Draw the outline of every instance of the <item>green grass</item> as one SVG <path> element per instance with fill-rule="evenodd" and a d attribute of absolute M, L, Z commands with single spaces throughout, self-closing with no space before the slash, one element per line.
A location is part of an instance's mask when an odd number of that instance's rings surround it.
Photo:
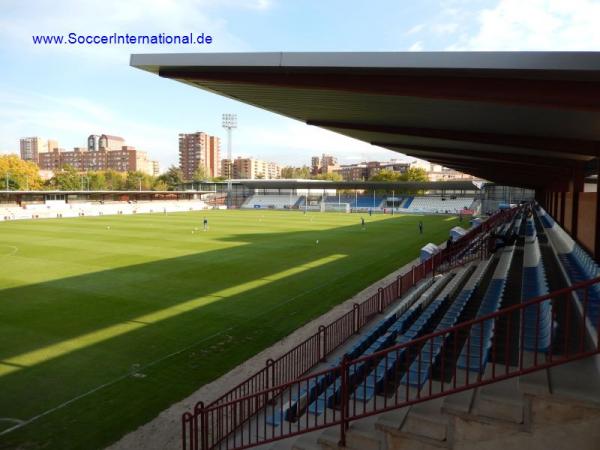
<path fill-rule="evenodd" d="M 424 243 L 444 241 L 457 221 L 444 216 L 367 216 L 367 229 L 362 231 L 358 215 L 262 211 L 212 211 L 204 213 L 105 217 L 0 223 L 0 417 L 26 421 L 71 400 L 75 400 L 0 438 L 0 448 L 90 449 L 103 447 L 156 416 L 161 411 L 385 275 L 415 258 Z M 202 217 L 208 216 L 211 230 L 202 233 Z M 15 424 L 0 419 L 0 432 Z M 424 221 L 424 236 L 418 234 L 417 221 Z M 145 376 L 130 376 L 136 369 Z"/>

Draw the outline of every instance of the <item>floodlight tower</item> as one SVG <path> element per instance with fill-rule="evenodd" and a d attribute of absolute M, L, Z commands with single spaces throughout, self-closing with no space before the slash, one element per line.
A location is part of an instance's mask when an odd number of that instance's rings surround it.
<path fill-rule="evenodd" d="M 232 130 L 237 128 L 237 114 L 229 114 L 227 113 L 222 115 L 222 127 L 227 130 L 227 156 L 228 160 L 227 193 L 227 204 L 228 210 L 231 206 L 231 193 L 232 183 L 231 183 L 233 167 L 232 154 Z"/>

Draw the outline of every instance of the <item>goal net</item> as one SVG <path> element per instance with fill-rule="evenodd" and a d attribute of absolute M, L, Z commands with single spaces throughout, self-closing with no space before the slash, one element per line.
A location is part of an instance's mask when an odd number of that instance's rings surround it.
<path fill-rule="evenodd" d="M 321 205 L 321 212 L 340 212 L 349 213 L 351 212 L 351 208 L 350 203 L 332 203 L 322 202 Z"/>

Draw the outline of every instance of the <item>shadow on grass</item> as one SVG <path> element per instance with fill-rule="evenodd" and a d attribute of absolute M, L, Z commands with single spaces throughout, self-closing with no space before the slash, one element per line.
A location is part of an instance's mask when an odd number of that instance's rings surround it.
<path fill-rule="evenodd" d="M 14 432 L 0 437 L 0 445 L 53 448 L 99 448 L 149 420 L 172 403 L 219 376 L 416 256 L 418 249 L 426 242 L 444 240 L 452 223 L 426 218 L 425 236 L 412 235 L 417 218 L 402 217 L 368 224 L 368 231 L 362 231 L 358 225 L 313 231 L 232 235 L 223 241 L 244 241 L 245 245 L 141 264 L 0 291 L 2 336 L 13 336 L 2 343 L 0 360 L 10 360 L 41 348 L 56 347 L 77 337 L 121 326 L 129 327 L 124 332 L 72 349 L 67 348 L 53 356 L 0 377 L 0 417 L 25 420 L 103 384 L 118 380 Z M 209 297 L 210 301 L 161 319 L 161 311 L 179 307 L 200 297 Z M 153 313 L 160 319 L 155 321 L 138 320 Z M 315 260 L 322 264 L 310 266 Z"/>

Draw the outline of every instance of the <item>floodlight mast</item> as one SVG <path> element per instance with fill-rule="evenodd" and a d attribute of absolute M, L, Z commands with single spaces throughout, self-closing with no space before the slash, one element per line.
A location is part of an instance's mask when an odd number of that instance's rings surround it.
<path fill-rule="evenodd" d="M 237 115 L 235 114 L 226 113 L 222 115 L 222 127 L 227 130 L 227 154 L 228 162 L 227 185 L 227 205 L 228 209 L 231 208 L 232 173 L 233 169 L 232 152 L 232 130 L 237 128 Z"/>

